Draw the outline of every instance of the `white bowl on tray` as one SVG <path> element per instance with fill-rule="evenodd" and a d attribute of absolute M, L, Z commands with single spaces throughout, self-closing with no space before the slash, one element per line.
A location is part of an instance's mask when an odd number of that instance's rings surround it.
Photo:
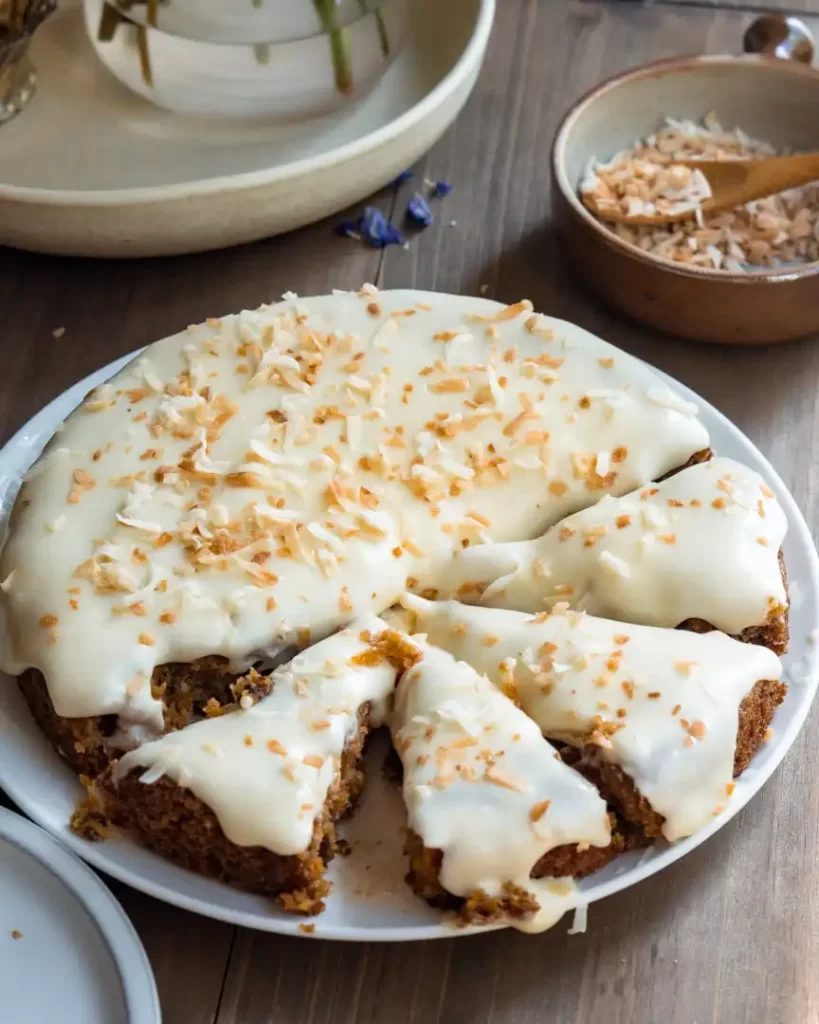
<path fill-rule="evenodd" d="M 297 122 L 178 115 L 149 103 L 117 82 L 95 57 L 83 23 L 82 0 L 61 0 L 58 10 L 34 36 L 32 50 L 40 81 L 35 102 L 2 129 L 0 152 L 0 244 L 66 255 L 125 257 L 181 254 L 224 247 L 275 235 L 328 216 L 372 194 L 417 160 L 449 127 L 474 87 L 486 50 L 495 10 L 494 0 L 410 0 L 406 43 L 368 96 L 325 117 Z"/>
<path fill-rule="evenodd" d="M 285 122 L 327 115 L 366 96 L 374 88 L 404 43 L 410 0 L 384 0 L 372 10 L 364 3 L 353 18 L 349 3 L 342 3 L 337 11 L 331 0 L 332 18 L 323 26 L 311 0 L 289 0 L 272 5 L 280 13 L 255 26 L 254 17 L 266 9 L 248 4 L 244 15 L 235 12 L 219 19 L 211 1 L 199 15 L 189 2 L 176 11 L 178 0 L 158 7 L 155 27 L 147 21 L 146 6 L 130 7 L 122 11 L 108 0 L 83 0 L 86 30 L 97 56 L 114 76 L 136 94 L 165 109 L 181 114 L 214 117 L 262 118 Z"/>

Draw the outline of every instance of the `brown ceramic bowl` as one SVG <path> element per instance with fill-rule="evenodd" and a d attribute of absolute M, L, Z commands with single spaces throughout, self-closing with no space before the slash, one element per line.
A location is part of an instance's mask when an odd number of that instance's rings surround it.
<path fill-rule="evenodd" d="M 606 301 L 637 320 L 672 334 L 703 341 L 737 344 L 760 344 L 785 341 L 819 332 L 819 263 L 739 274 L 686 266 L 652 256 L 622 241 L 588 212 L 578 197 L 578 186 L 591 157 L 605 159 L 659 128 L 667 116 L 700 120 L 713 109 L 727 129 L 739 125 L 750 135 L 795 151 L 819 150 L 819 70 L 793 60 L 757 55 L 721 56 L 680 57 L 645 65 L 601 84 L 570 110 L 557 132 L 552 153 L 554 219 L 569 255 L 582 279 Z"/>

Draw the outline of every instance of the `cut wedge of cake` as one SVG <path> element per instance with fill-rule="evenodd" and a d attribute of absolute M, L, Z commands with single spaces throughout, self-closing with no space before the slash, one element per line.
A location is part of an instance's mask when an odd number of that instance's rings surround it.
<path fill-rule="evenodd" d="M 664 627 L 714 628 L 783 653 L 787 646 L 787 597 L 781 548 L 787 529 L 786 517 L 761 475 L 731 459 L 716 457 L 621 497 L 604 497 L 600 502 L 561 521 L 536 540 L 471 546 L 453 555 L 450 580 L 438 595 L 487 606 L 537 613 L 562 602 L 600 617 Z"/>
<path fill-rule="evenodd" d="M 556 847 L 610 847 L 610 825 L 605 802 L 592 785 L 561 760 L 556 750 L 543 737 L 538 726 L 484 676 L 446 652 L 420 644 L 421 660 L 401 676 L 390 721 L 394 745 L 403 763 L 403 791 L 409 819 L 410 884 L 421 895 L 441 904 L 441 896 L 449 895 L 463 922 L 506 921 L 526 930 L 542 930 L 555 922 L 571 903 L 575 890 L 570 879 L 545 878 L 541 863 Z"/>
<path fill-rule="evenodd" d="M 375 617 L 367 617 L 309 649 L 270 675 L 270 693 L 255 702 L 242 700 L 236 710 L 189 725 L 128 753 L 108 770 L 100 784 L 111 820 L 136 832 L 142 842 L 182 865 L 237 886 L 277 897 L 287 911 L 317 913 L 329 887 L 323 876 L 326 863 L 337 850 L 336 822 L 353 806 L 364 782 L 359 759 L 370 724 L 381 719 L 398 673 L 419 657 L 414 646 Z"/>
<path fill-rule="evenodd" d="M 407 594 L 403 602 L 414 616 L 414 629 L 486 675 L 519 704 L 549 738 L 564 741 L 580 749 L 604 795 L 614 802 L 629 820 L 673 842 L 702 828 L 726 807 L 734 788 L 734 779 L 757 749 L 785 692 L 780 659 L 765 647 L 741 643 L 717 632 L 703 634 L 618 623 L 560 607 L 536 616 L 507 610 L 480 608 L 453 602 L 429 602 Z"/>

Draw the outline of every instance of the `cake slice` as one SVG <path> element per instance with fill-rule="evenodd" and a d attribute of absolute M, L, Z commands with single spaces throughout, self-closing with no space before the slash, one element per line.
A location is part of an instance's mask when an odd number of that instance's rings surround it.
<path fill-rule="evenodd" d="M 187 868 L 248 890 L 278 897 L 286 911 L 317 913 L 330 886 L 323 877 L 326 864 L 337 849 L 336 823 L 352 806 L 364 783 L 359 758 L 371 722 L 380 720 L 399 670 L 412 664 L 418 654 L 410 643 L 374 617 L 367 617 L 295 657 L 291 663 L 271 673 L 269 694 L 256 702 L 241 700 L 238 709 L 195 723 L 126 753 L 100 781 L 112 820 L 134 830 L 145 844 Z"/>
<path fill-rule="evenodd" d="M 416 892 L 438 905 L 454 907 L 464 922 L 482 923 L 501 919 L 525 930 L 539 931 L 553 925 L 571 903 L 575 889 L 570 879 L 547 878 L 549 852 L 572 845 L 576 848 L 610 847 L 610 825 L 605 803 L 591 784 L 561 761 L 557 751 L 542 736 L 538 726 L 484 677 L 446 652 L 419 643 L 422 659 L 401 677 L 390 722 L 394 744 L 403 764 L 403 790 L 409 822 L 410 883 Z"/>
<path fill-rule="evenodd" d="M 439 594 L 467 602 L 534 613 L 549 609 L 560 601 L 598 616 L 655 626 L 684 627 L 699 631 L 715 628 L 749 642 L 760 643 L 781 654 L 788 648 L 787 597 L 781 548 L 788 522 L 774 495 L 759 474 L 729 458 L 715 457 L 620 498 L 606 496 L 597 504 L 561 521 L 536 540 L 472 546 L 454 554 L 446 587 Z"/>
<path fill-rule="evenodd" d="M 563 740 L 582 751 L 579 767 L 590 775 L 627 818 L 653 836 L 662 835 L 671 842 L 699 830 L 726 807 L 734 788 L 733 778 L 743 770 L 766 735 L 772 716 L 785 694 L 780 659 L 765 647 L 743 644 L 718 632 L 703 634 L 618 623 L 559 607 L 535 616 L 508 610 L 479 608 L 452 602 L 431 602 L 407 595 L 402 603 L 415 615 L 415 628 L 435 644 L 468 662 L 512 696 L 548 737 Z"/>

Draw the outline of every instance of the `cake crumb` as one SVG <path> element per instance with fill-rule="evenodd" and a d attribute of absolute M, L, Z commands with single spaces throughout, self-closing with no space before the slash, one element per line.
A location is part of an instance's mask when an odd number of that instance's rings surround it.
<path fill-rule="evenodd" d="M 588 906 L 585 904 L 578 904 L 574 912 L 573 922 L 567 933 L 569 935 L 583 934 L 587 931 L 588 917 Z"/>

